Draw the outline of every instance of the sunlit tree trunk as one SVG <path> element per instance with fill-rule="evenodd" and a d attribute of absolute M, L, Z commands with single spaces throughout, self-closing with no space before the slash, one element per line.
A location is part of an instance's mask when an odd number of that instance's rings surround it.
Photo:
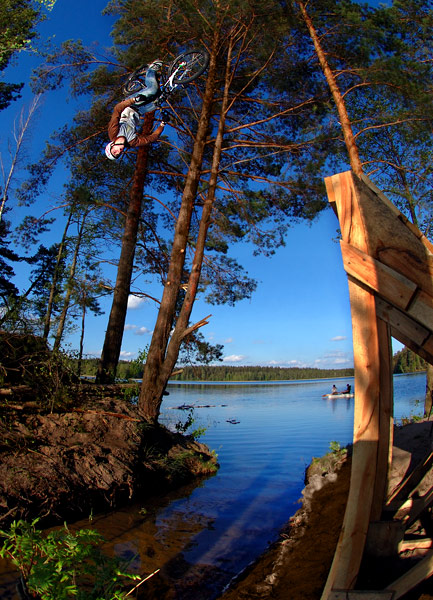
<path fill-rule="evenodd" d="M 304 2 L 298 1 L 302 16 L 314 45 L 315 50 L 321 67 L 333 97 L 338 113 L 351 167 L 354 173 L 360 177 L 363 171 L 356 142 L 351 123 L 343 97 L 333 72 L 328 63 L 325 52 L 320 42 L 320 40 L 314 25 L 307 12 Z"/>
<path fill-rule="evenodd" d="M 219 42 L 219 32 L 217 28 L 214 37 L 201 113 L 189 168 L 182 197 L 181 204 L 175 228 L 174 237 L 167 277 L 160 306 L 145 365 L 139 401 L 139 409 L 141 413 L 147 420 L 155 422 L 159 414 L 159 409 L 166 384 L 171 373 L 174 353 L 175 355 L 174 363 L 178 358 L 172 345 L 173 352 L 170 359 L 166 361 L 166 353 L 175 316 L 177 302 L 185 260 L 185 256 L 190 229 L 191 219 L 200 179 L 205 145 L 209 129 L 215 91 L 216 65 L 216 55 Z M 187 290 L 187 296 L 192 306 L 193 299 Z"/>

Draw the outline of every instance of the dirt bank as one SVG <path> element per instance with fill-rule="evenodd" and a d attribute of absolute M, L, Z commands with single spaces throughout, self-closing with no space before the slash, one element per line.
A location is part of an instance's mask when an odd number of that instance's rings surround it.
<path fill-rule="evenodd" d="M 322 462 L 317 462 L 315 469 L 309 469 L 307 476 L 308 483 L 305 489 L 302 506 L 281 533 L 281 539 L 277 542 L 239 577 L 218 600 L 319 600 L 331 565 L 343 519 L 350 481 L 351 458 L 343 458 L 331 466 L 330 472 L 325 468 L 320 472 Z M 417 463 L 432 447 L 432 421 L 423 421 L 395 429 L 392 467 L 389 484 L 390 491 L 411 471 Z M 376 559 L 364 563 L 359 589 L 382 589 L 405 571 L 413 560 L 413 556 L 408 556 L 378 563 Z M 433 600 L 433 582 L 429 579 L 406 596 L 404 600 Z M 433 478 L 431 474 L 425 478 L 421 493 L 433 485 Z"/>
<path fill-rule="evenodd" d="M 11 416 L 10 412 L 0 412 L 0 526 L 4 527 L 11 519 L 41 516 L 45 523 L 75 519 L 99 511 L 118 506 L 136 497 L 148 496 L 184 483 L 196 477 L 208 475 L 216 471 L 216 459 L 205 446 L 181 435 L 172 433 L 160 426 L 152 426 L 143 421 L 130 403 L 113 398 L 87 397 L 86 401 L 68 412 L 41 414 L 25 410 Z"/>

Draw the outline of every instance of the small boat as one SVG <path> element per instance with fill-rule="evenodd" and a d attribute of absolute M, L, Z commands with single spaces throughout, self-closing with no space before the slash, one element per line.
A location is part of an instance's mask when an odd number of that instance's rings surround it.
<path fill-rule="evenodd" d="M 327 398 L 350 398 L 354 397 L 354 394 L 352 393 L 346 393 L 340 392 L 336 394 L 332 394 L 332 393 L 322 395 L 322 397 Z"/>

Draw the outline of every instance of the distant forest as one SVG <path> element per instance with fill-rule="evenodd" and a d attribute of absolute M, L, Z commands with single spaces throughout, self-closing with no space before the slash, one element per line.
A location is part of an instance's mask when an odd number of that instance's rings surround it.
<path fill-rule="evenodd" d="M 350 377 L 354 375 L 354 368 L 339 369 L 295 368 L 252 366 L 232 366 L 220 365 L 216 366 L 202 365 L 178 366 L 183 371 L 170 379 L 176 381 L 276 381 Z M 397 374 L 423 371 L 427 368 L 425 361 L 407 348 L 405 348 L 393 355 L 393 372 Z M 128 379 L 141 379 L 143 372 L 143 366 L 136 360 L 134 361 L 119 361 L 116 378 L 123 380 Z M 83 373 L 92 376 L 96 374 L 99 359 L 92 358 L 83 360 Z"/>
<path fill-rule="evenodd" d="M 404 373 L 409 373 L 422 371 L 426 371 L 426 361 L 416 354 L 407 348 L 403 348 L 402 350 L 393 355 L 393 373 L 397 374 Z"/>
<path fill-rule="evenodd" d="M 174 376 L 170 379 L 181 381 L 271 381 L 302 380 L 328 378 L 349 377 L 354 375 L 354 368 L 343 369 L 291 368 L 254 366 L 215 366 L 199 365 L 197 366 L 185 366 L 180 374 Z"/>

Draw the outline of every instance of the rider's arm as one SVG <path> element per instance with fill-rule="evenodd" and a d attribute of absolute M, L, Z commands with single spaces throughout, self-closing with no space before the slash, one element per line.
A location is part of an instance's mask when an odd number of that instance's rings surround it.
<path fill-rule="evenodd" d="M 134 98 L 130 98 L 118 103 L 114 108 L 110 121 L 108 125 L 108 135 L 110 140 L 113 141 L 117 138 L 119 130 L 119 122 L 122 111 L 127 107 L 134 103 Z"/>
<path fill-rule="evenodd" d="M 158 127 L 153 133 L 149 134 L 139 134 L 129 143 L 133 147 L 146 145 L 155 141 L 159 138 L 161 134 L 164 129 L 164 125 L 161 123 Z"/>

